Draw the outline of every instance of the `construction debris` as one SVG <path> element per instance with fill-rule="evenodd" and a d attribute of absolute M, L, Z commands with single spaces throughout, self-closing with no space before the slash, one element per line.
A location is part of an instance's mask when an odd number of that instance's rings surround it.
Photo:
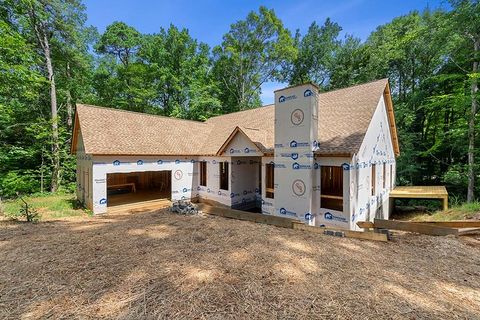
<path fill-rule="evenodd" d="M 177 200 L 179 201 L 174 202 L 171 207 L 170 210 L 172 212 L 185 215 L 195 215 L 200 213 L 202 212 L 197 209 L 197 206 L 192 203 L 191 202 L 182 200 Z"/>

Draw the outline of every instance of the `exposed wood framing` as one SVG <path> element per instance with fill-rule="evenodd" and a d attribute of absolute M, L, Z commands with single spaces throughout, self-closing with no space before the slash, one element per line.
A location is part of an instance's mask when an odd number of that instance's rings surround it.
<path fill-rule="evenodd" d="M 430 199 L 438 199 L 442 200 L 443 210 L 448 210 L 448 192 L 444 186 L 398 186 L 391 190 L 389 195 L 390 199 L 401 198 L 406 198 L 413 199 L 411 198 Z"/>

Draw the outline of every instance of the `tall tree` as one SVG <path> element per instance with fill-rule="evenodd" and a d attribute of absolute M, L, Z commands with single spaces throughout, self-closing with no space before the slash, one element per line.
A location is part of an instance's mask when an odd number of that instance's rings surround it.
<path fill-rule="evenodd" d="M 222 44 L 214 48 L 213 53 L 215 64 L 215 73 L 225 94 L 222 98 L 224 105 L 228 106 L 228 111 L 241 110 L 258 106 L 260 89 L 265 82 L 280 78 L 282 66 L 295 57 L 296 52 L 290 32 L 284 26 L 280 19 L 275 15 L 274 11 L 262 6 L 258 12 L 250 12 L 245 20 L 239 21 L 231 25 L 230 31 L 224 35 Z"/>
<path fill-rule="evenodd" d="M 478 111 L 478 80 L 480 77 L 479 71 L 480 51 L 480 1 L 476 0 L 451 0 L 453 11 L 453 18 L 456 25 L 456 29 L 460 36 L 466 40 L 470 45 L 471 50 L 470 59 L 472 67 L 469 76 L 471 83 L 470 89 L 471 103 L 471 107 L 468 122 L 468 177 L 467 202 L 472 202 L 475 198 L 475 178 L 476 174 L 475 161 L 476 118 Z"/>
<path fill-rule="evenodd" d="M 79 0 L 21 0 L 18 4 L 19 11 L 27 16 L 26 25 L 34 36 L 44 59 L 46 74 L 49 84 L 52 146 L 52 169 L 51 184 L 50 188 L 52 192 L 57 191 L 60 183 L 61 170 L 60 161 L 60 152 L 59 123 L 57 94 L 56 73 L 54 68 L 53 53 L 53 42 L 58 42 L 60 45 L 70 41 L 75 34 L 77 26 L 83 24 L 85 18 L 83 13 L 84 7 Z"/>

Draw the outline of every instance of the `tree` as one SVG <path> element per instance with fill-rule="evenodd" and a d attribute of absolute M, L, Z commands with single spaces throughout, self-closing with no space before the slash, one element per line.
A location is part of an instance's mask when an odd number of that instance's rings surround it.
<path fill-rule="evenodd" d="M 218 114 L 220 104 L 216 97 L 216 88 L 211 74 L 210 49 L 205 43 L 199 42 L 191 37 L 187 29 L 180 30 L 171 24 L 167 30 L 161 28 L 159 33 L 148 36 L 139 51 L 139 58 L 147 67 L 146 73 L 147 85 L 153 93 L 154 108 L 160 109 L 164 115 L 173 116 L 182 118 L 199 119 L 207 117 L 213 114 Z"/>
<path fill-rule="evenodd" d="M 148 84 L 145 77 L 146 73 L 146 68 L 137 58 L 137 53 L 143 41 L 143 37 L 136 29 L 121 22 L 115 22 L 108 26 L 95 45 L 96 52 L 105 55 L 101 61 L 95 77 L 95 87 L 102 102 L 107 106 L 118 107 L 134 111 L 144 112 L 148 110 L 149 100 L 152 100 L 152 93 L 147 90 Z"/>
<path fill-rule="evenodd" d="M 467 202 L 473 202 L 475 198 L 475 160 L 476 118 L 478 110 L 478 80 L 480 77 L 479 71 L 480 51 L 480 1 L 476 0 L 451 0 L 453 20 L 455 23 L 460 36 L 470 43 L 471 49 L 471 53 L 470 57 L 472 68 L 469 76 L 471 83 L 470 91 L 471 101 L 471 107 L 468 122 L 468 177 Z"/>
<path fill-rule="evenodd" d="M 329 73 L 329 89 L 333 89 L 342 88 L 361 83 L 367 82 L 374 79 L 368 71 L 369 57 L 366 46 L 361 43 L 361 40 L 350 35 L 347 35 L 339 44 L 336 49 Z"/>
<path fill-rule="evenodd" d="M 22 19 L 22 14 L 27 15 L 26 25 L 34 36 L 43 56 L 49 84 L 50 99 L 52 149 L 52 166 L 51 191 L 54 192 L 59 188 L 61 174 L 60 169 L 60 152 L 59 125 L 57 98 L 57 92 L 54 65 L 52 57 L 53 52 L 52 43 L 57 41 L 59 45 L 70 42 L 74 36 L 78 26 L 83 24 L 85 18 L 83 13 L 84 8 L 79 0 L 20 0 L 18 8 Z"/>
<path fill-rule="evenodd" d="M 123 65 L 127 67 L 131 60 L 132 56 L 141 44 L 142 38 L 141 34 L 134 28 L 125 24 L 125 23 L 116 21 L 107 27 L 106 30 L 99 40 L 95 47 L 98 53 L 109 54 L 116 56 Z"/>
<path fill-rule="evenodd" d="M 222 98 L 222 102 L 228 111 L 241 110 L 258 106 L 260 89 L 263 83 L 280 78 L 282 66 L 295 57 L 296 52 L 290 32 L 283 25 L 281 20 L 277 18 L 274 11 L 261 6 L 258 13 L 250 12 L 246 19 L 232 24 L 229 32 L 223 36 L 222 44 L 214 48 L 213 55 L 215 66 L 215 74 L 220 84 L 222 90 L 226 93 Z"/>
<path fill-rule="evenodd" d="M 300 35 L 297 30 L 296 41 L 298 44 L 298 55 L 293 61 L 290 72 L 287 76 L 287 80 L 291 85 L 303 83 L 311 81 L 324 88 L 329 81 L 331 72 L 334 66 L 335 56 L 340 44 L 337 38 L 342 29 L 338 24 L 333 22 L 328 17 L 322 27 L 313 22 L 310 26 L 306 35 L 300 41 Z"/>

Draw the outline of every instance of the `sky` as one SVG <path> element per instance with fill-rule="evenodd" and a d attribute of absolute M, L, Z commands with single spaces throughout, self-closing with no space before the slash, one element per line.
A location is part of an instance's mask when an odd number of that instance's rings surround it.
<path fill-rule="evenodd" d="M 84 0 L 87 10 L 88 19 L 87 23 L 96 27 L 102 33 L 108 25 L 115 21 L 122 21 L 132 26 L 142 33 L 154 33 L 159 31 L 160 27 L 168 28 L 171 23 L 180 28 L 187 28 L 193 37 L 208 44 L 212 47 L 221 43 L 223 34 L 227 33 L 231 24 L 246 17 L 248 13 L 262 5 L 274 9 L 276 14 L 293 34 L 298 28 L 303 35 L 314 20 L 321 24 L 329 17 L 343 28 L 342 35 L 351 34 L 364 40 L 380 25 L 387 23 L 395 17 L 406 14 L 414 10 L 445 8 L 449 7 L 445 0 L 338 0 L 334 1 L 326 0 L 267 1 L 235 0 L 202 0 L 192 1 L 178 0 L 172 1 L 138 0 Z M 261 98 L 264 104 L 273 103 L 273 91 L 286 85 L 272 81 L 263 85 Z"/>

